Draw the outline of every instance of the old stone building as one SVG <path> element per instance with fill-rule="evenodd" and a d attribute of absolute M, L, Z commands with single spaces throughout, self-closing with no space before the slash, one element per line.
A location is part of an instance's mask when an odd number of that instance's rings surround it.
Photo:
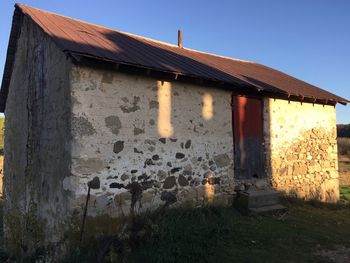
<path fill-rule="evenodd" d="M 183 48 L 181 43 L 173 45 L 102 27 L 22 5 L 16 5 L 1 90 L 0 106 L 6 117 L 5 142 L 4 192 L 6 200 L 5 215 L 5 233 L 9 250 L 19 252 L 28 248 L 61 244 L 67 241 L 76 221 L 80 221 L 87 195 L 89 182 L 93 181 L 88 209 L 88 218 L 103 227 L 109 227 L 108 219 L 125 216 L 165 205 L 231 204 L 236 189 L 255 188 L 271 188 L 303 198 L 317 198 L 323 201 L 333 202 L 338 200 L 338 176 L 335 103 L 347 104 L 347 100 L 263 65 Z"/>

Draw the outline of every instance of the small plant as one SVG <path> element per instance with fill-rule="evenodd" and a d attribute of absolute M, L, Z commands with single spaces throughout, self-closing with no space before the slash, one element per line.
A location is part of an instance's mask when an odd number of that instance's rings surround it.
<path fill-rule="evenodd" d="M 350 186 L 340 186 L 340 198 L 349 202 L 350 202 Z"/>

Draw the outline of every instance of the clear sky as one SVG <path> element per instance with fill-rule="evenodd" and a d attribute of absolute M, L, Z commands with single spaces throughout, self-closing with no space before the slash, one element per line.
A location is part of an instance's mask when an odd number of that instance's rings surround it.
<path fill-rule="evenodd" d="M 167 42 L 177 44 L 177 30 L 182 29 L 184 46 L 199 50 L 261 63 L 279 70 L 341 96 L 350 99 L 350 0 L 239 0 L 216 1 L 204 0 L 153 1 L 83 0 L 21 0 L 24 4 L 88 21 L 94 23 Z M 0 5 L 0 71 L 2 75 L 15 1 L 1 0 Z M 337 123 L 350 123 L 350 106 L 338 105 L 337 110 Z"/>

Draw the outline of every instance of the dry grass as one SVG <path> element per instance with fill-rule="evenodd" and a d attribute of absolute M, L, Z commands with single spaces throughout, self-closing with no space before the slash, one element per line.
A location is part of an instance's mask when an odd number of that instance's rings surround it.
<path fill-rule="evenodd" d="M 339 185 L 344 186 L 349 186 L 350 184 L 350 171 L 346 171 L 344 172 L 339 172 Z"/>
<path fill-rule="evenodd" d="M 344 137 L 340 137 L 337 139 L 338 143 L 338 157 L 339 165 L 340 185 L 350 185 L 350 138 Z"/>

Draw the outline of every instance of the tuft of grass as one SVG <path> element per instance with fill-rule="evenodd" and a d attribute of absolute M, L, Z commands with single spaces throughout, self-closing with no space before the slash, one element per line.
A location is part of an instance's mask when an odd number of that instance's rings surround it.
<path fill-rule="evenodd" d="M 350 202 L 350 186 L 340 186 L 340 198 L 346 200 Z"/>

